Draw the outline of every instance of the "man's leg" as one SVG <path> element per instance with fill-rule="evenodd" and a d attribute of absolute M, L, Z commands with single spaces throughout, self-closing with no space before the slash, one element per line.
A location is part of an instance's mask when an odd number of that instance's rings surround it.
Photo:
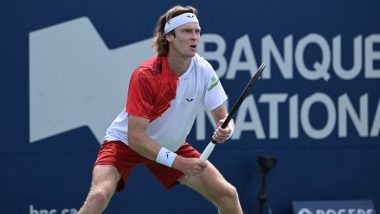
<path fill-rule="evenodd" d="M 183 176 L 178 181 L 195 190 L 200 193 L 208 199 L 212 201 L 217 207 L 220 214 L 243 214 L 242 209 L 239 200 L 238 194 L 235 187 L 225 180 L 219 171 L 215 168 L 213 164 L 209 163 L 208 166 L 203 173 L 199 176 Z"/>
<path fill-rule="evenodd" d="M 111 198 L 115 191 L 118 182 L 121 177 L 118 171 L 114 166 L 110 165 L 95 165 L 93 172 L 91 188 L 89 193 L 84 204 L 80 210 L 79 210 L 78 214 L 97 214 L 103 212 L 107 206 Z"/>

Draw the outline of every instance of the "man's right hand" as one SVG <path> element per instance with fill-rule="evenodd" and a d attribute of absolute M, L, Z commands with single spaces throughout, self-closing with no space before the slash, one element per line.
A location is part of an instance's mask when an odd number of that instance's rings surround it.
<path fill-rule="evenodd" d="M 208 161 L 206 160 L 202 160 L 198 158 L 186 158 L 179 155 L 177 155 L 176 158 L 173 163 L 173 168 L 174 168 L 184 173 L 185 175 L 190 176 L 200 176 L 202 172 L 206 169 L 208 165 Z"/>

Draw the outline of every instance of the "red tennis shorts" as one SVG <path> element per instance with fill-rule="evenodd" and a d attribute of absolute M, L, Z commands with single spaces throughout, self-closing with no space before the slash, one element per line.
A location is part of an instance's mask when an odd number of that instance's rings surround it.
<path fill-rule="evenodd" d="M 178 179 L 184 174 L 180 171 L 155 162 L 144 157 L 134 151 L 127 145 L 120 141 L 105 141 L 101 146 L 99 150 L 95 165 L 111 165 L 115 166 L 118 170 L 122 177 L 118 183 L 116 191 L 120 191 L 124 189 L 128 179 L 128 175 L 135 165 L 141 163 L 145 165 L 155 176 L 160 182 L 164 186 L 168 189 L 172 187 L 178 183 Z M 178 149 L 176 153 L 184 157 L 195 157 L 199 158 L 201 154 L 189 144 L 185 143 Z"/>

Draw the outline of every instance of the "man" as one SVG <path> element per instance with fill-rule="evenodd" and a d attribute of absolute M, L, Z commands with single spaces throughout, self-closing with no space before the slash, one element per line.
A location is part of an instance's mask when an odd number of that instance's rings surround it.
<path fill-rule="evenodd" d="M 101 213 L 106 207 L 115 191 L 121 191 L 126 184 L 130 170 L 138 163 L 144 164 L 159 180 L 168 189 L 179 182 L 197 191 L 215 204 L 218 209 L 219 213 L 240 214 L 242 211 L 236 189 L 224 179 L 220 173 L 210 162 L 199 159 L 200 155 L 190 144 L 186 143 L 186 138 L 192 127 L 198 111 L 203 108 L 211 111 L 217 125 L 212 138 L 221 144 L 231 136 L 234 128 L 233 121 L 224 129 L 220 127 L 227 114 L 224 104 L 227 97 L 215 72 L 209 63 L 196 53 L 201 30 L 197 17 L 197 10 L 190 6 L 175 6 L 160 17 L 157 23 L 154 35 L 153 46 L 157 52 L 157 56 L 151 57 L 135 69 L 130 81 L 126 109 L 120 113 L 107 130 L 104 142 L 101 146 L 93 171 L 92 185 L 87 198 L 79 213 L 84 214 Z"/>

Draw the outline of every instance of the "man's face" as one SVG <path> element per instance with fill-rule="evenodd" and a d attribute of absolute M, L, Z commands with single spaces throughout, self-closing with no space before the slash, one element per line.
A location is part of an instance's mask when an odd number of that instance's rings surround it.
<path fill-rule="evenodd" d="M 171 44 L 171 48 L 169 52 L 173 52 L 170 54 L 176 54 L 183 57 L 192 57 L 195 55 L 199 43 L 200 35 L 201 27 L 200 29 L 199 23 L 188 23 L 178 27 L 174 30 L 175 32 L 175 36 L 171 34 L 167 34 L 167 39 Z"/>

